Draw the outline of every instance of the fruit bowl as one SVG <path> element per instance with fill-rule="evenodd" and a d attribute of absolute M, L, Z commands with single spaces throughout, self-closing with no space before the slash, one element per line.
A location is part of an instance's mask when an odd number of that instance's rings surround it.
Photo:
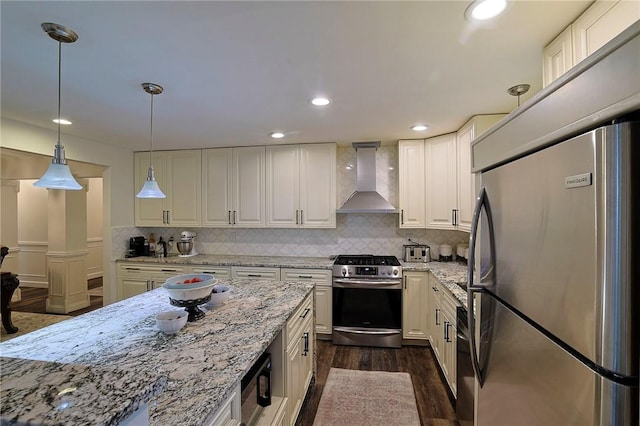
<path fill-rule="evenodd" d="M 171 299 L 184 301 L 200 299 L 207 297 L 211 291 L 216 282 L 213 274 L 184 274 L 172 277 L 166 280 L 162 287 L 168 292 Z"/>
<path fill-rule="evenodd" d="M 209 308 L 210 308 L 222 305 L 228 298 L 230 293 L 230 286 L 222 284 L 216 284 L 211 291 L 211 299 L 204 305 Z"/>
<path fill-rule="evenodd" d="M 172 311 L 168 311 L 161 313 L 156 316 L 156 323 L 159 330 L 167 334 L 174 334 L 178 332 L 187 323 L 188 313 L 185 311 L 174 310 Z"/>

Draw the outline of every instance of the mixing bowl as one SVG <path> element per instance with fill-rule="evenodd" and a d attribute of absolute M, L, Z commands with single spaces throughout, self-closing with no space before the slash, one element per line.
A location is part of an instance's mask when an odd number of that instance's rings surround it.
<path fill-rule="evenodd" d="M 156 322 L 158 329 L 167 334 L 173 334 L 178 332 L 187 322 L 188 314 L 185 310 L 177 311 L 179 310 L 174 310 L 161 313 L 156 316 Z"/>
<path fill-rule="evenodd" d="M 181 255 L 185 255 L 189 254 L 192 250 L 193 246 L 193 241 L 181 241 L 177 242 L 177 248 L 179 252 Z"/>

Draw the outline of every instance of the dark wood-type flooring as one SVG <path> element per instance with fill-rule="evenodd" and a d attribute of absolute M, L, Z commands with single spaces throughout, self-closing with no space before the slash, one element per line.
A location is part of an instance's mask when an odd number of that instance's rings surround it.
<path fill-rule="evenodd" d="M 455 426 L 459 424 L 448 392 L 446 383 L 438 368 L 436 359 L 430 347 L 424 346 L 405 346 L 399 349 L 346 346 L 335 346 L 329 341 L 317 340 L 317 370 L 316 383 L 311 385 L 296 423 L 299 426 L 312 425 L 329 371 L 330 367 L 359 370 L 384 371 L 396 371 L 409 373 L 413 382 L 417 405 L 421 423 L 426 426 Z"/>
<path fill-rule="evenodd" d="M 413 384 L 420 419 L 423 426 L 457 426 L 458 424 L 445 380 L 438 368 L 436 359 L 430 347 L 426 346 L 405 346 L 399 349 L 346 346 L 333 345 L 330 341 L 317 340 L 317 374 L 315 383 L 311 384 L 296 424 L 298 426 L 308 426 L 312 425 L 329 371 L 331 367 L 360 370 L 381 371 L 398 371 L 410 373 Z M 22 287 L 22 301 L 12 303 L 12 310 L 21 312 L 46 313 L 46 300 L 49 289 Z M 90 296 L 91 306 L 70 313 L 67 315 L 76 316 L 102 307 L 103 301 L 100 296 Z M 102 286 L 102 278 L 87 281 L 90 289 Z"/>
<path fill-rule="evenodd" d="M 11 303 L 11 307 L 12 311 L 36 313 L 46 314 L 46 300 L 48 296 L 48 288 L 23 287 L 19 287 L 21 290 L 21 301 Z M 82 309 L 71 312 L 65 315 L 73 316 L 77 316 L 94 310 L 103 307 L 103 297 L 99 296 L 90 296 L 90 306 Z M 103 286 L 102 278 L 96 278 L 94 279 L 88 280 L 88 288 L 91 289 Z"/>

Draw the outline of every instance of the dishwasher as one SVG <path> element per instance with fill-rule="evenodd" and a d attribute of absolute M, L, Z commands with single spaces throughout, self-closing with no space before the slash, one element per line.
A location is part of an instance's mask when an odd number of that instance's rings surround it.
<path fill-rule="evenodd" d="M 475 379 L 470 351 L 469 338 L 469 332 L 467 320 L 467 310 L 461 306 L 457 308 L 457 338 L 457 388 L 456 413 L 460 426 L 473 426 L 474 422 L 474 399 Z"/>

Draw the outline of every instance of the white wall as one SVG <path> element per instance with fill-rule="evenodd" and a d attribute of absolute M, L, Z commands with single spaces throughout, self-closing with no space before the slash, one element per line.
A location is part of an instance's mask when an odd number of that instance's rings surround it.
<path fill-rule="evenodd" d="M 102 263 L 103 253 L 103 178 L 89 178 L 87 182 L 87 247 L 88 251 L 87 262 L 88 279 L 103 277 L 103 267 Z"/>
<path fill-rule="evenodd" d="M 47 215 L 48 205 L 48 190 L 32 186 L 35 180 L 20 180 L 20 192 L 18 196 L 18 208 L 19 212 L 18 223 L 18 237 L 20 249 L 18 275 L 19 273 L 21 287 L 37 287 L 48 288 L 46 261 L 46 253 L 48 249 L 48 219 Z"/>
<path fill-rule="evenodd" d="M 67 158 L 79 161 L 101 165 L 106 167 L 103 177 L 103 205 L 104 211 L 103 226 L 107 236 L 112 227 L 133 226 L 133 205 L 134 199 L 133 176 L 133 152 L 129 149 L 112 146 L 68 135 L 63 135 L 62 140 Z M 56 131 L 33 126 L 3 117 L 1 122 L 0 133 L 0 146 L 17 150 L 52 156 L 53 150 L 57 136 Z M 104 250 L 103 263 L 104 267 L 105 303 L 116 301 L 115 282 L 115 259 L 111 258 L 111 241 L 108 237 L 104 242 Z"/>

